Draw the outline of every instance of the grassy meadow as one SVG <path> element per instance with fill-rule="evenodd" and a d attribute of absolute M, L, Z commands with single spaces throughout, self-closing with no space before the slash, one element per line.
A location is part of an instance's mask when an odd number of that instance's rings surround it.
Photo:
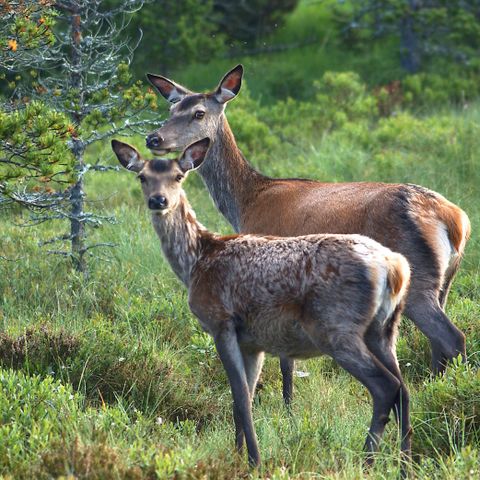
<path fill-rule="evenodd" d="M 364 473 L 362 446 L 371 416 L 371 400 L 365 388 L 326 357 L 296 363 L 297 375 L 291 416 L 283 407 L 278 359 L 267 358 L 254 408 L 254 418 L 264 465 L 257 471 L 248 469 L 246 458 L 234 454 L 230 388 L 210 337 L 203 333 L 188 308 L 186 292 L 164 260 L 135 176 L 125 171 L 92 174 L 86 187 L 90 208 L 116 219 L 91 232 L 90 242 L 113 242 L 116 248 L 96 250 L 89 259 L 90 272 L 87 278 L 74 272 L 65 258 L 48 254 L 49 245 L 39 247 L 39 242 L 63 233 L 62 226 L 53 222 L 25 228 L 29 213 L 19 210 L 1 211 L 0 308 L 0 478 L 161 479 L 189 479 L 260 478 L 393 479 L 399 474 L 398 435 L 394 421 L 390 422 L 374 467 Z M 468 364 L 453 364 L 444 376 L 434 377 L 429 372 L 429 346 L 419 331 L 405 318 L 397 346 L 400 365 L 411 392 L 414 454 L 413 477 L 433 479 L 474 479 L 480 476 L 480 332 L 478 318 L 480 307 L 480 161 L 480 100 L 410 105 L 388 104 L 389 115 L 380 115 L 374 85 L 394 79 L 398 71 L 386 61 L 381 72 L 369 76 L 368 65 L 385 57 L 381 49 L 360 56 L 342 57 L 341 65 L 326 60 L 330 44 L 341 55 L 341 48 L 329 37 L 317 44 L 268 56 L 213 61 L 195 72 L 195 66 L 178 72 L 178 79 L 193 88 L 210 88 L 238 59 L 246 65 L 246 86 L 227 108 L 227 117 L 247 158 L 265 174 L 280 177 L 303 177 L 332 181 L 377 181 L 417 183 L 438 191 L 467 211 L 472 223 L 472 237 L 447 305 L 447 314 L 467 335 Z M 193 172 L 186 183 L 187 195 L 201 222 L 213 231 L 231 232 L 231 228 L 216 210 L 199 177 Z M 289 99 L 279 90 L 272 96 L 271 85 L 283 69 L 288 76 L 302 56 L 306 71 L 295 74 L 308 87 L 304 95 Z M 297 25 L 303 24 L 309 2 L 304 2 L 277 34 L 276 42 L 290 41 Z M 87 152 L 89 163 L 101 158 L 112 165 L 116 164 L 108 142 Z M 145 153 L 141 136 L 126 139 Z M 344 72 L 323 75 L 326 70 Z"/>

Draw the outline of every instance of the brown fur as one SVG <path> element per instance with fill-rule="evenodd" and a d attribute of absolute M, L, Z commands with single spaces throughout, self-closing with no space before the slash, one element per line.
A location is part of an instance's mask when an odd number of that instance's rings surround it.
<path fill-rule="evenodd" d="M 440 195 L 421 187 L 407 184 L 361 183 L 329 183 L 295 179 L 273 179 L 262 175 L 249 165 L 238 148 L 224 113 L 225 103 L 234 97 L 225 94 L 221 99 L 217 93 L 228 86 L 234 94 L 241 88 L 242 68 L 238 67 L 225 75 L 218 88 L 194 106 L 191 102 L 196 97 L 183 88 L 180 104 L 172 106 L 170 119 L 155 133 L 161 144 L 156 151 L 178 151 L 201 138 L 210 137 L 212 145 L 203 165 L 199 171 L 217 207 L 237 232 L 289 236 L 319 233 L 358 234 L 365 235 L 406 256 L 412 267 L 412 287 L 406 302 L 405 313 L 429 339 L 432 350 L 432 366 L 435 371 L 443 371 L 447 360 L 461 354 L 465 356 L 465 337 L 450 321 L 442 309 L 447 297 L 449 289 L 460 263 L 457 257 L 462 256 L 469 233 L 469 224 L 466 214 Z M 191 121 L 195 109 L 200 107 L 205 111 L 205 118 L 199 122 Z M 157 87 L 161 94 L 168 98 L 168 93 Z M 191 107 L 188 111 L 182 110 L 187 104 Z"/>
<path fill-rule="evenodd" d="M 401 408 L 402 450 L 406 456 L 410 456 L 410 433 L 407 391 L 400 373 L 395 355 L 395 334 L 399 320 L 402 301 L 408 285 L 409 269 L 407 260 L 371 239 L 363 236 L 322 234 L 288 237 L 247 235 L 221 236 L 210 233 L 198 222 L 181 187 L 183 179 L 171 181 L 181 171 L 193 168 L 192 158 L 202 161 L 207 148 L 202 140 L 188 148 L 178 162 L 165 169 L 150 169 L 147 161 L 138 161 L 145 199 L 152 211 L 152 221 L 172 269 L 188 288 L 190 309 L 195 314 L 204 330 L 212 335 L 229 379 L 233 396 L 237 448 L 241 448 L 245 435 L 250 462 L 257 465 L 260 459 L 251 412 L 251 403 L 262 365 L 264 352 L 288 358 L 306 358 L 327 353 L 366 386 L 372 395 L 374 406 L 371 425 L 365 448 L 370 453 L 375 451 L 391 410 Z M 128 167 L 130 158 L 138 156 L 132 148 L 115 142 L 113 147 L 122 164 Z M 152 195 L 164 198 L 161 206 L 151 203 Z"/>

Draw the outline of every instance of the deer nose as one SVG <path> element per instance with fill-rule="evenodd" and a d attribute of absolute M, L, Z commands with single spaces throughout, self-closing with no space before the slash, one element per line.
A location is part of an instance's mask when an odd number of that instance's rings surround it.
<path fill-rule="evenodd" d="M 146 146 L 149 148 L 155 148 L 159 147 L 164 140 L 163 138 L 156 133 L 151 133 L 153 134 L 149 134 L 146 138 Z"/>
<path fill-rule="evenodd" d="M 161 195 L 157 195 L 149 198 L 148 205 L 149 209 L 154 210 L 162 210 L 167 208 L 168 204 L 167 198 Z"/>

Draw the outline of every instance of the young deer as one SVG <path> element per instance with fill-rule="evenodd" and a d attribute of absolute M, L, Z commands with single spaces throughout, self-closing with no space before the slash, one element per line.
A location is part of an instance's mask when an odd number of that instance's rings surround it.
<path fill-rule="evenodd" d="M 149 80 L 171 104 L 170 117 L 162 127 L 147 137 L 147 146 L 156 154 L 182 150 L 188 145 L 205 137 L 210 137 L 212 145 L 199 171 L 216 205 L 237 232 L 290 236 L 318 233 L 363 234 L 404 255 L 412 266 L 412 283 L 406 303 L 405 313 L 430 340 L 432 355 L 432 367 L 435 372 L 443 371 L 447 360 L 460 354 L 465 357 L 465 335 L 445 316 L 444 307 L 451 284 L 458 269 L 470 231 L 469 219 L 462 210 L 437 193 L 412 184 L 359 183 L 329 183 L 296 179 L 275 179 L 264 176 L 251 167 L 238 148 L 224 113 L 226 103 L 237 95 L 241 86 L 243 68 L 240 64 L 228 73 L 213 92 L 205 94 L 194 93 L 166 78 L 148 74 Z M 281 364 L 284 381 L 284 397 L 287 403 L 291 399 L 293 362 L 283 357 Z"/>
<path fill-rule="evenodd" d="M 368 388 L 373 398 L 373 415 L 365 446 L 368 453 L 367 462 L 371 460 L 392 409 L 401 427 L 403 455 L 408 459 L 410 455 L 411 432 L 409 420 L 409 397 L 398 366 L 395 350 L 396 335 L 402 303 L 409 281 L 409 265 L 405 258 L 368 238 L 357 235 L 341 235 L 321 234 L 289 238 L 248 235 L 220 236 L 209 232 L 198 222 L 181 186 L 188 172 L 199 167 L 204 160 L 210 141 L 206 138 L 188 147 L 179 160 L 143 160 L 134 148 L 113 139 L 112 147 L 122 165 L 127 169 L 138 173 L 146 202 L 152 214 L 152 222 L 161 242 L 163 250 L 173 270 L 186 286 L 189 294 L 189 306 L 201 325 L 213 338 L 230 383 L 234 404 L 233 411 L 236 429 L 236 448 L 241 451 L 245 436 L 250 464 L 257 465 L 260 459 L 250 406 L 266 352 L 291 358 L 304 358 L 327 354 Z"/>

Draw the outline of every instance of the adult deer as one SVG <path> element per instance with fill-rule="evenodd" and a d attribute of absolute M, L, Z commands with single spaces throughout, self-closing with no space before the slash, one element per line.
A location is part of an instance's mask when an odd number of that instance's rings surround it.
<path fill-rule="evenodd" d="M 373 399 L 373 411 L 370 429 L 365 442 L 368 465 L 372 460 L 392 409 L 401 427 L 401 448 L 405 461 L 410 459 L 411 430 L 409 420 L 409 396 L 401 375 L 395 353 L 395 340 L 403 299 L 408 287 L 410 272 L 407 259 L 365 236 L 320 234 L 286 238 L 245 234 L 222 236 L 209 232 L 198 222 L 182 188 L 183 182 L 189 171 L 201 167 L 210 142 L 207 137 L 189 146 L 178 160 L 144 160 L 134 148 L 116 140 L 112 140 L 112 147 L 123 167 L 138 174 L 145 200 L 152 214 L 152 223 L 160 239 L 163 251 L 172 268 L 188 289 L 189 306 L 205 331 L 212 336 L 229 380 L 233 397 L 237 449 L 241 451 L 245 436 L 250 464 L 259 465 L 260 458 L 251 410 L 255 387 L 263 365 L 264 352 L 294 358 L 305 358 L 327 354 L 369 389 Z"/>
<path fill-rule="evenodd" d="M 309 180 L 269 178 L 256 171 L 247 161 L 238 148 L 224 112 L 226 103 L 239 94 L 244 69 L 240 64 L 224 76 L 215 90 L 205 94 L 192 92 L 165 77 L 149 74 L 148 79 L 171 104 L 170 117 L 162 127 L 146 137 L 147 146 L 155 154 L 183 150 L 186 146 L 205 137 L 212 139 L 212 145 L 199 171 L 216 205 L 236 231 L 283 236 L 293 236 L 316 233 L 363 234 L 404 255 L 412 266 L 412 278 L 405 313 L 429 339 L 432 353 L 432 370 L 442 372 L 447 361 L 460 354 L 465 357 L 465 336 L 449 319 L 443 310 L 451 284 L 458 269 L 470 231 L 469 217 L 458 207 L 439 194 L 417 185 L 374 183 L 328 183 Z M 284 400 L 289 403 L 292 392 L 293 361 L 284 357 L 281 361 Z"/>

